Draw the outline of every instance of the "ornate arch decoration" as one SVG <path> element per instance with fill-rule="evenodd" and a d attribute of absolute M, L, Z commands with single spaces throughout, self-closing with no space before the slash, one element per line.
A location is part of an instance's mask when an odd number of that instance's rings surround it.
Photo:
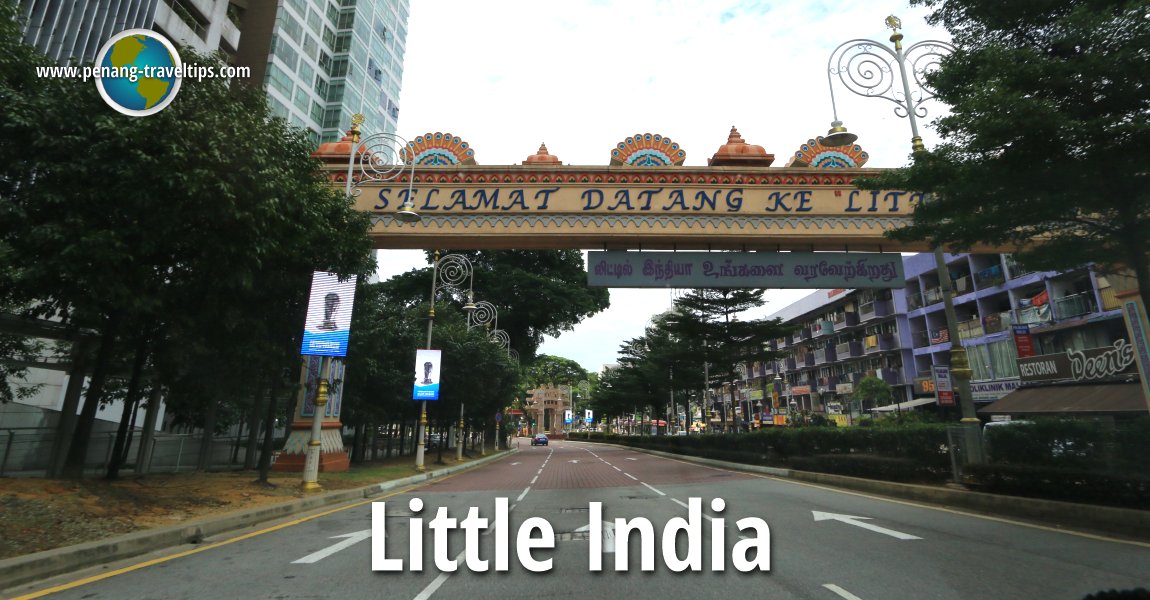
<path fill-rule="evenodd" d="M 470 145 L 459 137 L 448 133 L 434 132 L 418 136 L 408 143 L 405 153 L 405 158 L 411 158 L 416 165 L 429 166 L 475 165 L 474 152 Z"/>
<path fill-rule="evenodd" d="M 670 139 L 659 134 L 644 133 L 632 136 L 619 143 L 612 151 L 610 166 L 620 166 L 624 165 L 642 167 L 683 166 L 685 159 L 685 151 Z"/>
<path fill-rule="evenodd" d="M 857 144 L 841 147 L 826 146 L 822 143 L 823 137 L 820 136 L 809 140 L 801 146 L 787 166 L 792 167 L 837 168 L 856 168 L 861 167 L 869 160 L 869 155 Z"/>

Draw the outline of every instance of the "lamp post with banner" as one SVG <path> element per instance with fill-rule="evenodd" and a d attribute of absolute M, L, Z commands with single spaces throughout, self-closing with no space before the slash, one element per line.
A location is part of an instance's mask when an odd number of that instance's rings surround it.
<path fill-rule="evenodd" d="M 310 437 L 306 447 L 301 486 L 306 491 L 318 491 L 322 489 L 318 482 L 318 475 L 321 460 L 324 416 L 328 408 L 331 357 L 346 357 L 356 281 L 354 276 L 342 281 L 336 273 L 314 272 L 312 280 L 301 348 L 301 355 L 321 357 L 315 397 L 312 407 Z M 311 398 L 305 385 L 304 398 L 305 402 L 300 414 L 305 416 L 307 400 Z"/>
<path fill-rule="evenodd" d="M 437 292 L 444 288 L 462 289 L 461 285 L 467 281 L 467 300 L 462 309 L 468 314 L 477 309 L 473 299 L 473 269 L 471 263 L 464 255 L 450 254 L 440 257 L 436 250 L 433 262 L 432 284 L 428 316 L 428 324 L 425 350 L 431 350 L 432 338 L 435 315 L 435 300 Z M 425 391 L 428 397 L 416 398 L 419 393 L 419 382 L 416 386 L 416 394 L 412 397 L 421 401 L 420 417 L 416 435 L 417 443 L 415 468 L 420 471 L 425 470 L 425 441 L 427 421 L 427 399 L 438 400 L 438 380 L 436 380 L 435 396 L 431 399 L 430 392 Z M 427 370 L 427 361 L 421 362 L 417 351 L 416 376 L 418 382 L 420 369 Z M 426 372 L 423 381 L 431 386 L 430 378 Z"/>
<path fill-rule="evenodd" d="M 895 115 L 909 119 L 912 136 L 912 151 L 917 154 L 926 150 L 919 132 L 917 119 L 926 117 L 927 111 L 921 104 L 935 96 L 934 91 L 926 85 L 925 76 L 937 68 L 940 61 L 956 50 L 952 44 L 937 40 L 924 40 L 904 48 L 902 44 L 901 21 L 893 15 L 886 18 L 885 23 L 893 32 L 889 39 L 894 45 L 893 49 L 877 41 L 866 39 L 854 39 L 843 43 L 832 52 L 828 62 L 828 78 L 833 114 L 832 126 L 822 143 L 828 146 L 848 146 L 857 139 L 857 135 L 848 132 L 838 117 L 834 97 L 834 76 L 838 77 L 845 88 L 857 95 L 884 99 L 893 102 Z M 971 371 L 959 331 L 953 301 L 954 292 L 941 245 L 935 244 L 934 254 L 950 344 L 950 371 L 957 383 L 959 400 L 962 412 L 961 423 L 968 432 L 967 462 L 982 463 L 981 446 L 978 442 L 978 421 L 970 389 Z M 896 69 L 900 85 L 896 89 L 894 73 Z"/>

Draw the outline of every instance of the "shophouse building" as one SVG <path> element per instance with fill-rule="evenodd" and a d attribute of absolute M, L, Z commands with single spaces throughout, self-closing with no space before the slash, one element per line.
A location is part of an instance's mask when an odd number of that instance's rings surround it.
<path fill-rule="evenodd" d="M 773 341 L 768 349 L 786 353 L 782 360 L 748 364 L 742 388 L 763 390 L 768 422 L 792 411 L 829 415 L 846 412 L 860 379 L 871 374 L 890 384 L 899 409 L 934 409 L 935 397 L 930 367 L 949 364 L 952 340 L 958 338 L 966 349 L 972 371 L 971 390 L 976 406 L 986 406 L 1035 378 L 1020 372 L 1019 347 L 1022 342 L 1023 366 L 1033 357 L 1111 349 L 1126 342 L 1126 330 L 1111 281 L 1089 268 L 1063 272 L 1025 270 L 1007 254 L 946 254 L 946 275 L 951 280 L 957 327 L 953 333 L 947 325 L 939 274 L 933 253 L 904 256 L 905 287 L 901 289 L 850 289 L 818 290 L 772 315 L 794 326 L 792 334 Z"/>

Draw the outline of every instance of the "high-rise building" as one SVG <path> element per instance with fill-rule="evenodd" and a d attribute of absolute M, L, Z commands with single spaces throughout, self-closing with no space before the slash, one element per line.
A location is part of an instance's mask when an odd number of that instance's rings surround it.
<path fill-rule="evenodd" d="M 91 0 L 20 0 L 20 16 L 24 29 L 24 40 L 61 64 L 92 62 L 102 46 L 111 36 L 124 30 L 142 28 L 154 30 L 176 43 L 203 53 L 219 51 L 230 57 L 236 53 L 240 43 L 240 22 L 243 9 L 241 5 L 227 0 L 121 0 L 114 2 Z"/>
<path fill-rule="evenodd" d="M 360 113 L 366 117 L 361 129 L 366 134 L 396 131 L 409 12 L 409 0 L 285 0 L 279 4 L 250 2 L 243 16 L 244 34 L 237 56 L 237 64 L 250 67 L 253 81 L 263 83 L 273 113 L 310 132 L 314 142 L 337 141 L 350 125 L 352 114 Z"/>

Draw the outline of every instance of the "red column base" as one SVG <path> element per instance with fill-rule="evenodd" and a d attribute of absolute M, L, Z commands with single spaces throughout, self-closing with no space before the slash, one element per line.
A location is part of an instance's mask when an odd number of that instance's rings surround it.
<path fill-rule="evenodd" d="M 347 452 L 331 452 L 329 453 L 320 453 L 319 472 L 343 472 L 349 470 L 350 464 Z M 274 472 L 303 472 L 306 460 L 306 454 L 293 454 L 281 453 L 271 467 Z"/>

